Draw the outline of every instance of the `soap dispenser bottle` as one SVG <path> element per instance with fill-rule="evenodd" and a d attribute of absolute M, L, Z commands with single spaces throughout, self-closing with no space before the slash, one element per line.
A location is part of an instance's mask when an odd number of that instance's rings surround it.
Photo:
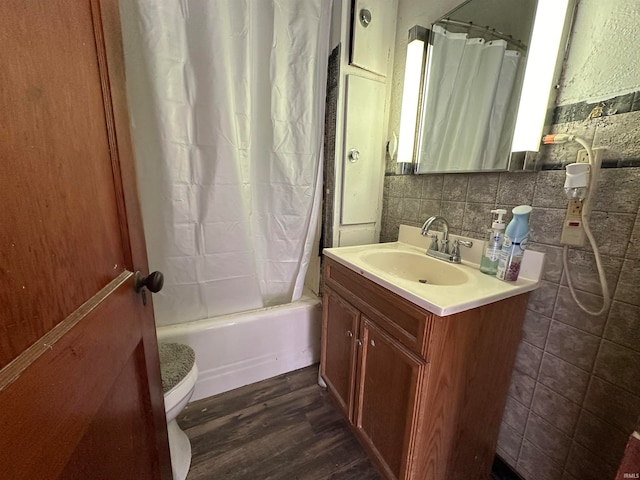
<path fill-rule="evenodd" d="M 480 271 L 486 274 L 495 276 L 497 272 L 499 260 L 505 232 L 505 225 L 503 217 L 507 212 L 505 209 L 495 209 L 490 211 L 494 216 L 491 228 L 488 232 L 485 248 L 482 257 L 480 267 Z"/>
<path fill-rule="evenodd" d="M 512 209 L 513 218 L 506 228 L 504 239 L 500 255 L 496 277 L 502 280 L 511 281 L 517 280 L 528 237 L 529 225 L 529 216 L 533 208 L 528 205 L 520 205 Z"/>

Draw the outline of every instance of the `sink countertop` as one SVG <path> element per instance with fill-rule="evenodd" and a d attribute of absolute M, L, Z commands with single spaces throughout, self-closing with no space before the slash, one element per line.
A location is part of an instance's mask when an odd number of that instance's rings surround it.
<path fill-rule="evenodd" d="M 439 260 L 445 265 L 453 265 L 463 271 L 468 276 L 468 281 L 460 285 L 440 285 L 426 284 L 400 277 L 392 272 L 379 269 L 366 262 L 363 257 L 372 252 L 404 252 L 425 255 L 428 239 L 421 237 L 419 228 L 401 225 L 400 234 L 401 241 L 348 247 L 327 248 L 322 251 L 325 255 L 348 268 L 434 314 L 445 316 L 461 312 L 534 290 L 539 286 L 544 258 L 544 253 L 526 250 L 517 282 L 506 282 L 480 272 L 478 252 L 482 252 L 483 240 L 470 239 L 474 242 L 473 250 L 466 251 L 461 247 L 462 263 L 458 265 Z M 469 239 L 465 237 L 450 235 L 452 239 L 456 238 Z"/>

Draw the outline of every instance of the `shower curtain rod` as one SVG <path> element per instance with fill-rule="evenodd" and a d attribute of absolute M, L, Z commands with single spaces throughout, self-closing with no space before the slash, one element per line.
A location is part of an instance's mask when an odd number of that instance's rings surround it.
<path fill-rule="evenodd" d="M 484 27 L 471 23 L 473 22 L 467 22 L 445 18 L 444 18 L 436 22 L 436 24 L 446 24 L 450 25 L 461 26 L 470 29 L 475 29 L 486 33 L 496 38 L 504 40 L 514 46 L 518 49 L 526 53 L 527 49 L 525 44 L 519 41 L 514 39 L 509 35 L 505 34 L 487 26 L 488 27 Z"/>

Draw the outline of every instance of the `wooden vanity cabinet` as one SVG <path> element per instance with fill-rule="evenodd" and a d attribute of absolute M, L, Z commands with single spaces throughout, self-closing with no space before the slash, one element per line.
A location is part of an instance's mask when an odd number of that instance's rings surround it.
<path fill-rule="evenodd" d="M 360 313 L 348 303 L 332 292 L 327 291 L 323 298 L 323 317 L 331 318 L 331 322 L 323 322 L 322 335 L 324 339 L 323 346 L 322 375 L 327 383 L 337 404 L 347 419 L 352 420 L 357 365 L 356 364 L 356 340 L 359 330 Z"/>
<path fill-rule="evenodd" d="M 406 467 L 406 458 L 412 438 L 411 422 L 415 415 L 417 403 L 416 391 L 426 366 L 426 362 L 408 351 L 371 321 L 363 315 L 360 333 L 361 340 L 358 385 L 355 404 L 354 425 L 366 447 L 378 458 L 383 459 L 382 467 L 389 478 L 400 478 L 400 474 Z"/>
<path fill-rule="evenodd" d="M 415 389 L 427 362 L 412 353 L 360 312 L 331 290 L 327 289 L 324 296 L 324 318 L 328 320 L 323 322 L 323 359 L 321 363 L 321 373 L 335 402 L 352 425 L 359 433 L 360 440 L 364 442 L 368 450 L 378 457 L 385 459 L 384 468 L 394 475 L 389 478 L 398 478 L 409 440 L 405 434 L 411 430 L 407 422 L 414 414 L 416 403 Z"/>
<path fill-rule="evenodd" d="M 399 480 L 486 480 L 489 476 L 511 373 L 520 337 L 527 299 L 525 294 L 447 317 L 440 317 L 420 308 L 329 258 L 325 258 L 325 284 L 322 333 L 321 376 L 327 384 L 328 390 L 358 438 L 386 479 Z"/>

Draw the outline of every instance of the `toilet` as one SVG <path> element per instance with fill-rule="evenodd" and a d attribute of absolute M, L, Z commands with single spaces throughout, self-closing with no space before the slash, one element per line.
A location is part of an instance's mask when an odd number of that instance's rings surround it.
<path fill-rule="evenodd" d="M 184 480 L 187 475 L 191 461 L 191 447 L 188 437 L 179 427 L 176 418 L 190 400 L 194 390 L 198 374 L 197 366 L 195 362 L 195 353 L 191 347 L 177 343 L 159 343 L 159 349 L 160 363 L 166 415 L 167 419 L 168 436 L 173 476 L 174 480 Z"/>

